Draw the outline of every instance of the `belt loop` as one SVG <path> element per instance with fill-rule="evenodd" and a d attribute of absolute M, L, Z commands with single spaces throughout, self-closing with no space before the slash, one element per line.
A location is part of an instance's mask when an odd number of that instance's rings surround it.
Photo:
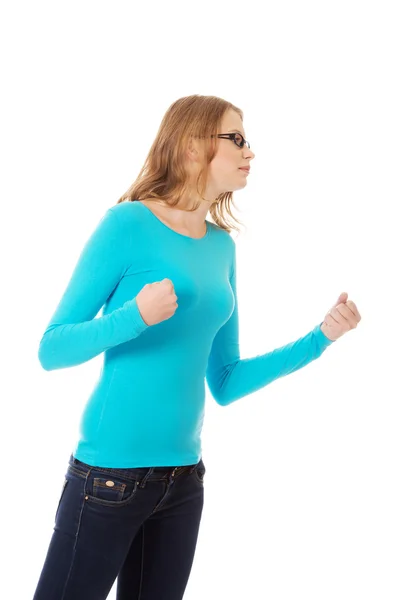
<path fill-rule="evenodd" d="M 140 488 L 144 488 L 145 486 L 145 484 L 150 475 L 153 473 L 154 469 L 154 467 L 150 467 L 147 473 L 144 477 L 142 481 L 139 485 Z"/>

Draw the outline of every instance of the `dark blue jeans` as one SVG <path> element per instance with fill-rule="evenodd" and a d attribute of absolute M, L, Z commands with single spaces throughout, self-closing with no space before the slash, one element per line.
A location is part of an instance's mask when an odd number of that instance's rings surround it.
<path fill-rule="evenodd" d="M 94 467 L 76 459 L 71 455 L 55 517 L 54 530 L 33 600 L 105 600 L 117 578 L 117 600 L 182 600 L 193 562 L 203 507 L 205 467 L 202 458 L 198 464 L 178 467 L 108 468 Z"/>

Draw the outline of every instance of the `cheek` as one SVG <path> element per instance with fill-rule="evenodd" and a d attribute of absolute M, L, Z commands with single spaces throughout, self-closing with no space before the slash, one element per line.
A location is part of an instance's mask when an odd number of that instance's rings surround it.
<path fill-rule="evenodd" d="M 223 152 L 219 152 L 214 159 L 210 165 L 211 176 L 219 178 L 224 175 L 229 176 L 238 169 L 236 157 L 232 156 L 232 154 L 227 151 Z"/>

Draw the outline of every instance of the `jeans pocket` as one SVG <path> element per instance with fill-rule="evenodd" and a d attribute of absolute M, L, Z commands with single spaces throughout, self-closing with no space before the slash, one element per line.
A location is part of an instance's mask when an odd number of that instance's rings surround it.
<path fill-rule="evenodd" d="M 64 495 L 66 487 L 68 483 L 68 479 L 65 477 L 62 487 L 62 488 L 59 500 L 57 507 L 55 517 L 54 519 L 56 522 L 58 514 L 62 499 Z"/>
<path fill-rule="evenodd" d="M 202 460 L 197 464 L 197 465 L 193 472 L 197 481 L 202 484 L 204 483 L 204 478 L 206 471 L 206 469 Z"/>
<path fill-rule="evenodd" d="M 136 492 L 138 486 L 136 481 L 123 478 L 112 473 L 108 474 L 93 470 L 90 474 L 87 479 L 85 491 L 85 496 L 88 501 L 106 506 L 122 506 L 129 503 Z"/>

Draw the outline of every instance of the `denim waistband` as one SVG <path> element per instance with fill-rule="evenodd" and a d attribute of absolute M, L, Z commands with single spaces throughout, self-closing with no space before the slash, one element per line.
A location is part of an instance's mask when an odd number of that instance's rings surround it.
<path fill-rule="evenodd" d="M 189 471 L 191 474 L 202 461 L 202 457 L 198 463 L 191 465 L 178 466 L 152 467 L 115 468 L 103 467 L 90 465 L 77 459 L 71 454 L 69 461 L 69 465 L 73 466 L 78 469 L 85 472 L 92 470 L 108 473 L 114 473 L 127 478 L 131 478 L 135 480 L 147 481 L 149 479 L 159 479 L 164 477 L 168 477 L 173 473 L 175 477 L 185 471 Z"/>

